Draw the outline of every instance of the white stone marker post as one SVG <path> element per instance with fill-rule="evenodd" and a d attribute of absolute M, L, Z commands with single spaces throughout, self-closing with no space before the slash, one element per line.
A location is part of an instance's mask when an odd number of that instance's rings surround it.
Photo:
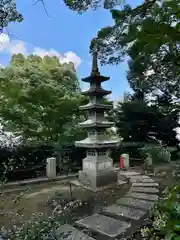
<path fill-rule="evenodd" d="M 51 158 L 47 158 L 46 169 L 46 176 L 49 178 L 55 178 L 56 176 L 56 158 L 52 157 Z"/>
<path fill-rule="evenodd" d="M 122 154 L 121 156 L 124 160 L 124 168 L 127 169 L 129 168 L 129 154 Z"/>

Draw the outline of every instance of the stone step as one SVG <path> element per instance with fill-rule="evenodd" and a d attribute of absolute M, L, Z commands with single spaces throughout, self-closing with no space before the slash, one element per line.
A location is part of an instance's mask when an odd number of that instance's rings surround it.
<path fill-rule="evenodd" d="M 125 196 L 126 197 L 128 197 L 140 199 L 152 201 L 158 201 L 159 197 L 155 194 L 149 194 L 141 193 L 133 192 L 129 191 Z"/>
<path fill-rule="evenodd" d="M 142 176 L 132 176 L 130 180 L 132 183 L 139 183 L 137 182 L 142 183 L 142 182 L 145 183 L 154 183 L 155 181 L 149 177 L 144 175 Z"/>
<path fill-rule="evenodd" d="M 121 176 L 122 175 L 123 175 L 129 178 L 129 177 L 134 176 L 140 175 L 140 173 L 129 171 L 121 171 L 119 172 Z"/>
<path fill-rule="evenodd" d="M 124 197 L 122 198 L 117 200 L 117 204 L 120 205 L 124 205 L 136 208 L 145 209 L 143 210 L 148 210 L 152 209 L 155 203 L 153 200 L 152 202 L 150 201 L 139 199 L 137 199 Z"/>
<path fill-rule="evenodd" d="M 56 239 L 62 239 L 79 240 L 94 240 L 94 239 L 90 237 L 86 234 L 80 231 L 74 227 L 68 224 L 67 224 L 60 226 L 57 230 L 57 236 L 58 238 Z"/>
<path fill-rule="evenodd" d="M 132 192 L 136 192 L 149 193 L 159 193 L 159 189 L 155 187 L 132 187 L 131 190 Z"/>
<path fill-rule="evenodd" d="M 78 226 L 86 228 L 99 233 L 105 235 L 109 237 L 114 238 L 123 233 L 131 226 L 131 224 L 126 222 L 114 219 L 100 214 L 94 214 L 78 221 L 76 221 L 76 223 Z"/>
<path fill-rule="evenodd" d="M 121 217 L 123 217 L 134 220 L 138 220 L 142 217 L 144 216 L 147 211 L 142 210 L 134 208 L 135 207 L 123 206 L 122 206 L 114 204 L 114 205 L 109 206 L 104 209 L 105 214 L 106 213 L 114 216 L 115 215 Z"/>
<path fill-rule="evenodd" d="M 131 184 L 133 185 L 131 186 L 136 187 L 159 187 L 159 183 L 153 182 L 147 182 L 149 183 L 145 182 L 136 182 Z"/>

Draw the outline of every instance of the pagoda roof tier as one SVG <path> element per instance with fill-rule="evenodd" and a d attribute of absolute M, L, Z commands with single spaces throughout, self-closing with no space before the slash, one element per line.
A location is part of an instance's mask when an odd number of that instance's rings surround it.
<path fill-rule="evenodd" d="M 91 102 L 87 104 L 79 107 L 80 110 L 89 110 L 94 109 L 92 110 L 96 109 L 100 109 L 107 110 L 112 109 L 112 105 L 107 104 L 93 103 L 91 103 Z"/>
<path fill-rule="evenodd" d="M 101 140 L 95 139 L 87 138 L 81 141 L 76 141 L 75 144 L 77 147 L 93 148 L 108 148 L 115 147 L 119 146 L 120 141 L 118 140 L 111 140 L 113 139 L 105 140 Z"/>
<path fill-rule="evenodd" d="M 109 80 L 111 78 L 109 77 L 104 76 L 97 74 L 98 75 L 94 74 L 94 76 L 92 73 L 91 75 L 85 78 L 80 79 L 84 82 L 92 83 L 93 82 L 104 82 Z"/>
<path fill-rule="evenodd" d="M 99 87 L 97 88 L 90 88 L 89 90 L 85 91 L 82 92 L 82 95 L 93 96 L 103 96 L 108 95 L 112 93 L 112 91 L 104 90 L 103 88 Z"/>
<path fill-rule="evenodd" d="M 87 120 L 81 123 L 79 123 L 79 126 L 83 128 L 90 128 L 95 127 L 108 128 L 114 125 L 114 124 L 113 122 L 105 121 L 107 120 L 101 121 L 97 121 L 90 119 Z"/>

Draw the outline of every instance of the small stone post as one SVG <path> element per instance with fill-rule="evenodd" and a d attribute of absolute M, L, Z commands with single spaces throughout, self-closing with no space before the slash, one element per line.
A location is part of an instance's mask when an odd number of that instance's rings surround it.
<path fill-rule="evenodd" d="M 147 153 L 147 156 L 145 162 L 146 160 L 146 164 L 148 167 L 153 165 L 152 157 L 151 154 Z"/>
<path fill-rule="evenodd" d="M 52 157 L 51 158 L 47 158 L 46 171 L 46 176 L 49 178 L 55 178 L 56 176 L 56 158 Z"/>
<path fill-rule="evenodd" d="M 147 153 L 146 155 L 145 164 L 145 169 L 144 169 L 146 173 L 149 172 L 153 172 L 154 171 L 153 166 L 153 160 L 151 154 Z"/>
<path fill-rule="evenodd" d="M 129 154 L 122 154 L 121 156 L 124 160 L 124 168 L 127 169 L 129 168 Z"/>

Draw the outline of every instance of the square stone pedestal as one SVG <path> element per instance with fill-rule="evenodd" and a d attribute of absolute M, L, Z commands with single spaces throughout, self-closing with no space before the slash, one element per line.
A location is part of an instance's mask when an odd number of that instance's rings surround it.
<path fill-rule="evenodd" d="M 91 175 L 90 173 L 82 172 L 84 171 L 79 171 L 78 178 L 78 182 L 77 180 L 72 182 L 73 184 L 78 185 L 87 189 L 94 191 L 99 191 L 105 188 L 107 188 L 114 187 L 118 185 L 118 175 L 117 171 L 113 170 L 109 171 L 108 171 L 96 174 L 97 175 Z"/>

